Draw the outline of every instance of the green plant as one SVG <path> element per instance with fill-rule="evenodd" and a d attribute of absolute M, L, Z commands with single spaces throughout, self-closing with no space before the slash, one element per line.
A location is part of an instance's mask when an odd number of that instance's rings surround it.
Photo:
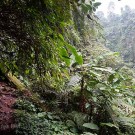
<path fill-rule="evenodd" d="M 36 112 L 37 110 L 37 109 L 34 104 L 26 99 L 18 99 L 15 104 L 14 107 L 16 109 L 23 110 L 29 112 Z"/>
<path fill-rule="evenodd" d="M 51 135 L 63 135 L 61 134 L 73 135 L 73 134 L 69 129 L 69 128 L 63 120 L 62 122 L 62 119 L 58 116 L 54 114 L 47 112 L 49 113 L 41 112 L 43 113 L 32 114 L 20 111 L 19 111 L 17 112 L 16 113 L 16 121 L 18 125 L 17 124 L 16 134 L 22 135 L 26 134 L 24 135 L 35 135 L 39 134 L 38 135 L 42 134 Z"/>

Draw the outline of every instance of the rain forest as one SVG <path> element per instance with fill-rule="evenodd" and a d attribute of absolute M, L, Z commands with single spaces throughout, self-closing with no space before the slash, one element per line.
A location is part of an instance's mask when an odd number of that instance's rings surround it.
<path fill-rule="evenodd" d="M 91 0 L 0 0 L 0 135 L 135 135 L 135 10 L 128 5 L 123 6 L 119 14 L 116 13 L 114 7 L 118 5 L 112 0 L 108 5 L 107 15 L 102 11 L 98 10 L 105 1 Z M 125 0 L 115 0 L 120 3 Z"/>

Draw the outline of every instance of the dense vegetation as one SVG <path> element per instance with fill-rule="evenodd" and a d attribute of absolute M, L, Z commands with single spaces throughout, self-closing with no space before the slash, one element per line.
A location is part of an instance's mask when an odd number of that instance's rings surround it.
<path fill-rule="evenodd" d="M 103 12 L 99 12 L 97 13 L 100 19 L 105 31 L 105 36 L 107 40 L 106 46 L 110 48 L 113 51 L 120 52 L 121 55 L 125 62 L 132 64 L 132 68 L 134 66 L 135 58 L 135 47 L 134 40 L 135 36 L 134 35 L 135 27 L 134 23 L 135 17 L 135 10 L 130 8 L 129 6 L 125 6 L 124 8 L 121 8 L 121 13 L 120 15 L 115 13 L 114 12 L 115 9 L 112 7 L 116 7 L 115 6 L 113 2 L 110 2 L 110 6 L 108 6 L 108 12 L 107 19 L 104 15 Z"/>
<path fill-rule="evenodd" d="M 96 10 L 101 3 L 94 0 L 88 2 L 75 0 L 8 0 L 2 0 L 0 3 L 0 57 L 0 80 L 7 82 L 10 80 L 16 87 L 15 96 L 17 99 L 12 109 L 14 109 L 14 119 L 15 125 L 13 129 L 13 134 L 20 135 L 118 135 L 135 135 L 135 107 L 134 96 L 135 89 L 134 70 L 127 67 L 117 52 L 113 52 L 106 48 L 103 34 L 103 29 L 99 21 L 103 16 L 98 18 L 95 14 Z M 4 134 L 6 133 L 5 129 L 0 128 L 0 132 Z M 7 85 L 4 90 L 9 93 Z M 20 79 L 24 84 L 20 83 Z M 4 127 L 7 125 L 3 125 L 0 127 Z"/>

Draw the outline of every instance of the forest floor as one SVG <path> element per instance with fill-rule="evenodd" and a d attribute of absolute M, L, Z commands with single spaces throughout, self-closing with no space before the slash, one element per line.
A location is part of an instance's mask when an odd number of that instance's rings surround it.
<path fill-rule="evenodd" d="M 15 124 L 13 116 L 14 109 L 12 108 L 14 104 L 15 103 L 17 98 L 16 94 L 15 90 L 16 92 L 16 89 L 12 87 L 11 86 L 4 82 L 0 82 L 0 133 L 4 133 L 8 134 L 9 133 L 11 135 L 12 130 L 15 128 Z"/>

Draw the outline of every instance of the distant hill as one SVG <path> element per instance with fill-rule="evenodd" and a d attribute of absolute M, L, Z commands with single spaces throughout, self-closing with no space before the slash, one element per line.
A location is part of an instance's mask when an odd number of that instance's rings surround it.
<path fill-rule="evenodd" d="M 131 63 L 132 65 L 133 66 L 134 66 L 135 60 L 135 10 L 130 8 L 129 6 L 125 6 L 125 7 L 121 9 L 121 15 L 116 14 L 111 11 L 108 11 L 109 13 L 106 19 L 102 11 L 97 12 L 97 16 L 100 18 L 102 26 L 104 27 L 104 32 L 106 40 L 107 38 L 106 47 L 113 51 L 120 52 L 121 55 L 125 62 Z"/>

